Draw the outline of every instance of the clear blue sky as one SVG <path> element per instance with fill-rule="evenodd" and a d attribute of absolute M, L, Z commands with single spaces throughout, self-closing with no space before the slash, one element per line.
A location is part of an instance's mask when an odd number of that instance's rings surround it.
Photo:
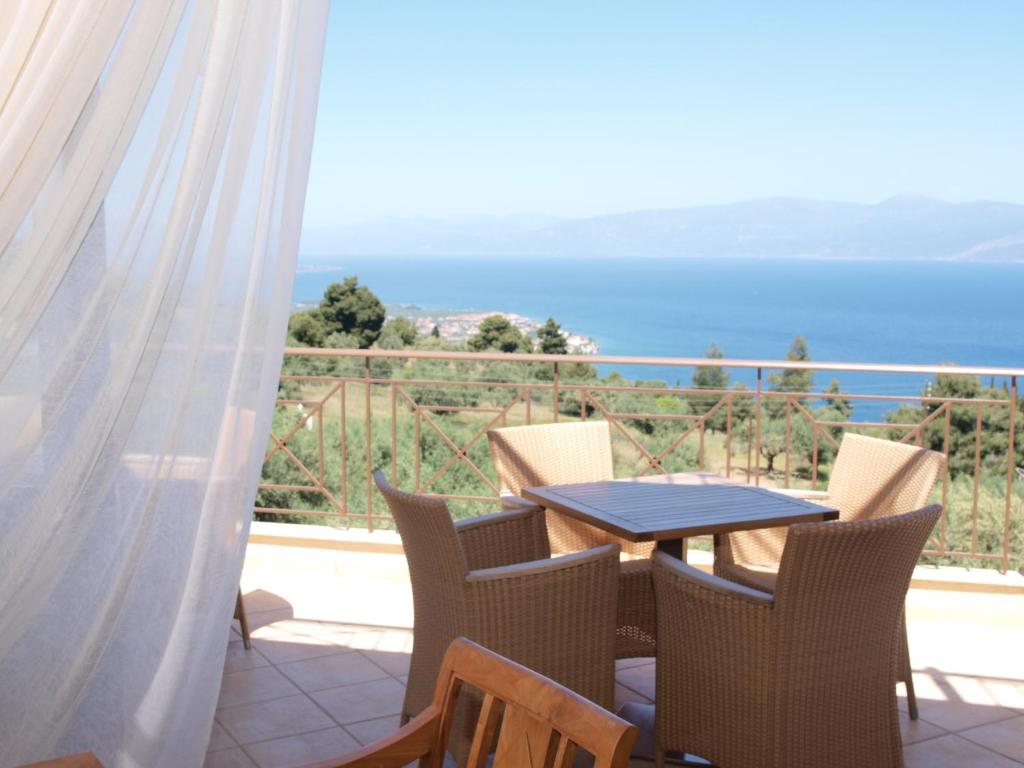
<path fill-rule="evenodd" d="M 570 216 L 725 202 L 779 195 L 873 202 L 898 193 L 916 193 L 957 201 L 990 198 L 1024 203 L 1024 6 L 1022 0 L 958 2 L 706 2 L 670 0 L 463 2 L 441 0 L 335 0 L 331 10 L 305 226 L 319 228 L 384 217 L 454 217 L 470 215 L 535 213 Z"/>

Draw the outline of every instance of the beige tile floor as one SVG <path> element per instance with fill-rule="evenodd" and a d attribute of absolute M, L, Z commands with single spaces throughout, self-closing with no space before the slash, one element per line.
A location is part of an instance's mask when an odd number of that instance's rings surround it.
<path fill-rule="evenodd" d="M 254 649 L 245 651 L 235 630 L 229 642 L 219 704 L 209 746 L 206 768 L 283 768 L 332 757 L 379 738 L 397 727 L 411 645 L 411 597 L 402 556 L 251 545 L 242 582 L 254 638 Z M 912 723 L 901 710 L 907 768 L 1007 768 L 1024 765 L 1024 596 L 913 590 L 908 598 L 908 619 L 921 718 Z M 654 699 L 654 661 L 641 659 L 619 662 L 616 691 L 617 704 Z"/>

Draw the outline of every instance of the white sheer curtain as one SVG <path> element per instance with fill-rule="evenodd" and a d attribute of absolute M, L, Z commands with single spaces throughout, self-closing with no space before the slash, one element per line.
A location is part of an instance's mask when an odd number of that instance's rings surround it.
<path fill-rule="evenodd" d="M 0 21 L 0 766 L 92 749 L 109 766 L 184 767 L 201 765 L 217 697 L 230 618 L 279 372 L 308 168 L 327 9 L 325 0 L 4 0 Z"/>

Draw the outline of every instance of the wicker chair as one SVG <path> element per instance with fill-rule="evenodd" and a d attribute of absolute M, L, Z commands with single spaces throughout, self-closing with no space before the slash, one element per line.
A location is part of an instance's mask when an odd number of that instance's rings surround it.
<path fill-rule="evenodd" d="M 445 747 L 457 708 L 456 701 L 463 683 L 484 693 L 482 714 L 477 722 L 467 760 L 468 768 L 519 768 L 532 765 L 571 768 L 578 747 L 593 757 L 593 768 L 626 768 L 637 733 L 635 727 L 548 679 L 460 637 L 449 646 L 444 658 L 431 703 L 423 712 L 397 732 L 340 759 L 320 762 L 304 768 L 399 768 L 417 760 L 420 768 L 443 768 Z M 491 745 L 496 741 L 493 762 L 488 759 Z"/>
<path fill-rule="evenodd" d="M 941 512 L 939 505 L 880 519 L 846 522 L 798 524 L 791 527 L 780 567 L 774 596 L 701 572 L 659 552 L 654 556 L 654 579 L 658 603 L 659 647 L 656 674 L 656 739 L 659 765 L 664 765 L 664 750 L 697 753 L 721 768 L 859 768 L 863 766 L 903 766 L 896 697 L 892 682 L 900 638 L 899 623 L 908 586 L 919 555 Z"/>
<path fill-rule="evenodd" d="M 518 496 L 523 487 L 609 480 L 614 478 L 609 427 L 606 421 L 594 421 L 512 427 L 489 430 L 487 435 L 505 507 L 510 509 L 535 506 Z M 621 568 L 616 658 L 650 657 L 655 655 L 655 630 L 654 597 L 650 574 L 650 557 L 655 544 L 630 542 L 552 510 L 546 510 L 546 516 L 550 547 L 553 553 L 560 554 L 579 551 L 611 543 L 618 544 L 625 557 Z"/>
<path fill-rule="evenodd" d="M 945 457 L 937 452 L 884 440 L 848 433 L 843 438 L 825 494 L 805 491 L 784 492 L 831 505 L 839 510 L 841 520 L 863 520 L 907 512 L 924 506 L 945 465 Z M 774 592 L 778 565 L 786 540 L 786 527 L 728 534 L 716 539 L 714 571 L 716 575 L 764 592 Z M 917 708 L 904 625 L 897 679 L 906 684 L 909 710 L 912 719 L 917 719 Z"/>
<path fill-rule="evenodd" d="M 390 486 L 379 470 L 373 477 L 391 510 L 405 549 L 412 585 L 414 604 L 414 642 L 402 716 L 403 723 L 429 706 L 446 647 L 458 636 L 465 636 L 551 678 L 604 707 L 613 706 L 615 625 L 619 556 L 618 548 L 612 545 L 551 559 L 543 516 L 537 508 L 505 512 L 454 522 L 443 499 L 404 493 Z"/>

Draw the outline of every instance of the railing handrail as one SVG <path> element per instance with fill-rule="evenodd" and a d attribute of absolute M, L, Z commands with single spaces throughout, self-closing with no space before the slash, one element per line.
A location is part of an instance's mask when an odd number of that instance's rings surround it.
<path fill-rule="evenodd" d="M 607 355 L 479 352 L 430 350 L 334 349 L 309 347 L 288 347 L 284 349 L 285 356 L 423 359 L 462 361 L 537 363 L 577 363 L 648 366 L 711 367 L 746 369 L 796 370 L 933 375 L 955 375 L 1013 377 L 1024 377 L 1024 368 L 990 366 L 926 365 L 754 359 L 660 357 Z"/>

